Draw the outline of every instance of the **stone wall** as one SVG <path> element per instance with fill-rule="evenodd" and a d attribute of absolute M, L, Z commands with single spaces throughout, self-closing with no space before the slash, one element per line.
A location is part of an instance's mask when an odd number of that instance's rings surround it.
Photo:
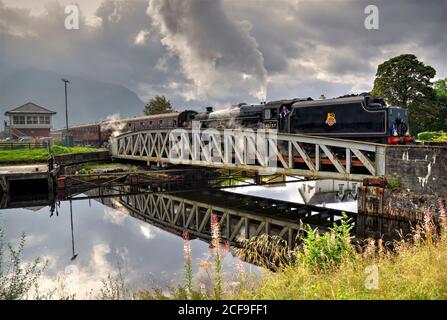
<path fill-rule="evenodd" d="M 386 148 L 385 162 L 386 160 L 385 174 L 388 179 L 397 177 L 403 189 L 420 194 L 434 194 L 443 195 L 447 194 L 447 147 L 435 146 L 390 146 Z"/>
<path fill-rule="evenodd" d="M 107 161 L 111 159 L 109 151 L 97 151 L 95 152 L 90 152 L 70 154 L 58 155 L 54 156 L 55 163 L 63 166 L 67 166 L 82 163 L 97 161 Z"/>
<path fill-rule="evenodd" d="M 436 223 L 440 218 L 446 216 L 447 206 L 447 200 L 445 196 L 434 194 L 420 194 L 412 192 L 391 190 L 375 186 L 361 186 L 359 190 L 358 213 L 363 215 L 409 221 L 422 221 L 426 215 L 431 215 Z"/>

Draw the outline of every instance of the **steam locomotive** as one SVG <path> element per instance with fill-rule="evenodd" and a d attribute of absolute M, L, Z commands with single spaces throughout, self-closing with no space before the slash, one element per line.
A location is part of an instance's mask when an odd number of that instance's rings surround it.
<path fill-rule="evenodd" d="M 362 94 L 322 100 L 314 100 L 310 98 L 299 98 L 288 100 L 279 100 L 257 105 L 240 104 L 224 110 L 214 111 L 209 107 L 206 112 L 199 113 L 193 116 L 194 120 L 201 121 L 201 128 L 253 128 L 276 129 L 280 132 L 301 134 L 367 141 L 371 142 L 393 144 L 413 142 L 409 132 L 407 110 L 401 107 L 393 106 L 387 106 L 383 99 L 377 98 L 367 94 Z"/>

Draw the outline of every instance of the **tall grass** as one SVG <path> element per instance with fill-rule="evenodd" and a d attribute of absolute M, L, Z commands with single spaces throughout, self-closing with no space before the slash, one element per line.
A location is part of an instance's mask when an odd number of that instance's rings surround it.
<path fill-rule="evenodd" d="M 244 292 L 241 297 L 252 299 L 447 299 L 447 246 L 446 225 L 436 226 L 433 222 L 430 212 L 426 212 L 426 219 L 413 230 L 413 238 L 411 242 L 402 240 L 394 242 L 394 251 L 386 250 L 381 241 L 368 240 L 363 247 L 356 248 L 349 242 L 345 242 L 343 251 L 348 254 L 338 255 L 340 247 L 336 246 L 335 254 L 327 255 L 322 255 L 322 259 L 316 258 L 317 252 L 312 250 L 303 251 L 296 263 L 291 264 L 275 273 L 268 274 L 254 290 Z M 367 285 L 372 276 L 376 277 L 377 287 L 372 287 Z M 335 229 L 340 237 L 347 239 L 340 230 Z M 370 270 L 376 270 L 377 274 L 372 274 Z M 331 263 L 327 263 L 330 256 Z M 311 239 L 313 244 L 318 243 Z M 312 233 L 308 234 L 312 238 Z"/>
<path fill-rule="evenodd" d="M 15 247 L 10 243 L 5 243 L 4 238 L 4 233 L 2 229 L 0 229 L 0 300 L 15 300 L 40 297 L 38 281 L 46 267 L 46 263 L 42 265 L 41 261 L 38 257 L 34 261 L 27 263 L 23 263 L 22 260 L 23 251 L 25 244 L 26 238 L 24 234 L 22 234 L 18 245 Z"/>
<path fill-rule="evenodd" d="M 219 300 L 222 298 L 222 262 L 220 248 L 220 240 L 221 242 L 220 233 L 219 217 L 215 214 L 211 214 L 211 232 L 212 240 L 211 240 L 213 248 L 214 254 L 214 263 L 215 269 L 214 276 L 214 290 L 213 288 L 214 299 Z"/>
<path fill-rule="evenodd" d="M 193 290 L 193 278 L 192 263 L 191 250 L 189 238 L 189 233 L 185 231 L 183 232 L 184 248 L 184 272 L 185 286 L 186 294 L 188 298 L 191 298 Z"/>

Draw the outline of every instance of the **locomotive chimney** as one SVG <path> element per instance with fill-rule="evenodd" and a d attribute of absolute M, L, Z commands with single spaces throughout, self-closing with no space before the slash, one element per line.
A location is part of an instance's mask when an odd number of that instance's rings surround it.
<path fill-rule="evenodd" d="M 324 94 L 320 94 L 322 95 L 318 98 L 321 100 L 325 100 L 326 98 Z"/>
<path fill-rule="evenodd" d="M 206 112 L 209 113 L 213 112 L 213 107 L 206 107 Z"/>

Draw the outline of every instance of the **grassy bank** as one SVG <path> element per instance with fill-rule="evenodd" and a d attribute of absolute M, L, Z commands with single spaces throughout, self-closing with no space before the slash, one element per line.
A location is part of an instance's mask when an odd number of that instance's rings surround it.
<path fill-rule="evenodd" d="M 46 162 L 49 154 L 47 148 L 41 148 L 37 149 L 22 149 L 4 150 L 0 150 L 0 165 L 21 164 L 31 163 Z M 55 155 L 73 153 L 79 153 L 96 151 L 100 150 L 95 148 L 81 147 L 75 147 L 53 146 L 51 149 L 51 153 Z"/>
<path fill-rule="evenodd" d="M 353 245 L 349 233 L 350 227 L 346 224 L 336 227 L 329 233 L 318 235 L 315 230 L 308 229 L 301 250 L 291 250 L 281 244 L 281 240 L 272 240 L 267 237 L 247 241 L 244 249 L 238 250 L 238 255 L 244 259 L 275 270 L 254 279 L 242 272 L 236 281 L 223 288 L 219 298 L 226 299 L 247 299 L 302 300 L 317 299 L 340 300 L 389 299 L 393 300 L 410 299 L 447 299 L 447 235 L 445 231 L 439 232 L 430 220 L 426 220 L 423 225 L 416 227 L 411 241 L 395 241 L 393 250 L 385 249 L 381 241 L 368 241 L 362 246 Z M 190 281 L 185 275 L 185 286 L 171 290 L 170 298 L 215 299 L 213 293 L 215 289 L 208 290 L 212 294 L 204 294 L 191 288 Z M 160 292 L 148 291 L 140 291 L 139 299 L 161 299 Z M 217 265 L 214 272 L 219 279 L 219 270 Z"/>
<path fill-rule="evenodd" d="M 383 253 L 376 256 L 371 256 L 359 254 L 354 261 L 346 261 L 337 266 L 332 267 L 327 270 L 312 270 L 300 264 L 288 267 L 274 274 L 268 275 L 264 278 L 258 287 L 251 291 L 242 292 L 237 298 L 250 299 L 384 299 L 447 299 L 447 244 L 445 239 L 435 244 L 423 243 L 414 247 L 406 246 L 401 247 L 396 254 L 387 254 Z M 375 284 L 374 276 L 377 275 Z"/>

